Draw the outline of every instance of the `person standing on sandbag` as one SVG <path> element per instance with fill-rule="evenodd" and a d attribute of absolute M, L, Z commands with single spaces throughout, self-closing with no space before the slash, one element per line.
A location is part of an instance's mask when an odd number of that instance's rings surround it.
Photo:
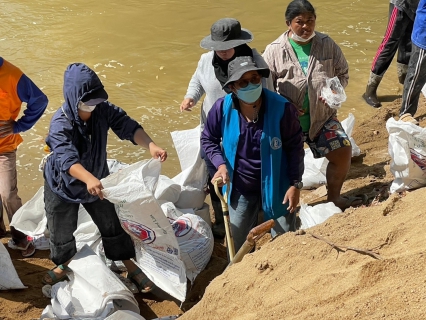
<path fill-rule="evenodd" d="M 377 51 L 372 63 L 370 75 L 366 89 L 362 96 L 367 103 L 374 108 L 379 108 L 381 104 L 377 96 L 377 89 L 384 75 L 391 63 L 397 50 L 398 50 L 397 59 L 397 72 L 399 83 L 403 85 L 407 74 L 408 63 L 410 59 L 411 47 L 411 35 L 413 28 L 413 24 L 419 0 L 391 0 L 389 6 L 389 17 L 386 31 L 383 39 Z"/>
<path fill-rule="evenodd" d="M 65 102 L 52 117 L 46 143 L 52 152 L 47 159 L 44 169 L 44 198 L 48 229 L 50 234 L 51 259 L 57 266 L 44 276 L 42 282 L 50 285 L 66 279 L 69 271 L 67 265 L 76 253 L 76 243 L 73 234 L 77 227 L 78 211 L 80 203 L 85 208 L 97 226 L 101 234 L 106 257 L 114 261 L 122 260 L 128 271 L 127 277 L 133 281 L 142 293 L 150 292 L 156 286 L 130 259 L 136 256 L 131 238 L 122 228 L 113 204 L 103 197 L 101 179 L 109 175 L 107 163 L 107 136 L 110 128 L 121 140 L 128 140 L 149 150 L 152 157 L 164 162 L 167 157 L 167 152 L 155 144 L 138 122 L 129 117 L 124 110 L 107 101 L 108 96 L 99 78 L 93 70 L 81 63 L 72 63 L 65 70 L 63 91 Z"/>
<path fill-rule="evenodd" d="M 252 56 L 257 65 L 264 67 L 268 67 L 261 56 L 255 49 L 250 48 L 247 44 L 253 40 L 253 35 L 249 30 L 242 28 L 238 20 L 230 18 L 224 18 L 215 22 L 211 27 L 210 35 L 203 38 L 200 44 L 202 48 L 210 51 L 201 55 L 197 68 L 190 81 L 188 87 L 187 92 L 180 106 L 180 111 L 190 111 L 197 103 L 205 93 L 206 95 L 201 108 L 201 129 L 202 131 L 209 112 L 216 100 L 225 96 L 225 94 L 230 92 L 227 88 L 223 89 L 222 87 L 228 79 L 228 65 L 235 57 L 242 56 Z M 211 182 L 211 178 L 214 174 L 216 169 L 201 150 L 201 156 L 205 161 L 209 172 L 208 183 L 212 205 L 215 216 L 215 223 L 212 228 L 213 234 L 216 238 L 224 238 L 225 234 L 225 229 L 222 209 L 220 201 Z M 262 80 L 264 87 L 272 90 L 272 80 L 270 77 Z"/>

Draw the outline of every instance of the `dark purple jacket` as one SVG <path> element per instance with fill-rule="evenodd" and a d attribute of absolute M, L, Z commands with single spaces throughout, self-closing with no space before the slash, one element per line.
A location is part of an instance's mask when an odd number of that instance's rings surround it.
<path fill-rule="evenodd" d="M 102 179 L 109 174 L 107 163 L 107 154 L 106 150 L 108 130 L 111 128 L 120 139 L 132 141 L 135 131 L 141 127 L 139 123 L 132 119 L 120 108 L 107 101 L 98 104 L 87 123 L 83 122 L 78 115 L 78 103 L 82 96 L 103 87 L 102 83 L 96 73 L 85 65 L 77 63 L 69 65 L 65 72 L 63 90 L 65 101 L 53 116 L 50 123 L 49 133 L 46 142 L 53 153 L 48 159 L 44 171 L 44 178 L 54 193 L 66 202 L 79 203 L 86 203 L 94 201 L 99 198 L 88 194 L 86 184 L 70 175 L 68 171 L 72 165 L 79 163 L 97 178 Z"/>
<path fill-rule="evenodd" d="M 258 123 L 248 122 L 240 115 L 240 135 L 236 159 L 235 170 L 233 180 L 233 187 L 244 195 L 258 193 L 261 189 L 261 173 L 260 140 L 263 129 L 263 114 L 265 105 L 262 105 Z M 288 176 L 291 184 L 297 181 L 302 181 L 304 166 L 303 138 L 297 110 L 291 103 L 288 103 L 281 121 L 281 136 L 283 152 L 287 157 L 288 169 Z M 217 169 L 221 164 L 225 164 L 220 144 L 222 139 L 223 98 L 219 98 L 215 103 L 209 112 L 201 138 L 202 147 L 207 157 Z M 234 99 L 234 105 L 238 106 L 238 99 Z"/>

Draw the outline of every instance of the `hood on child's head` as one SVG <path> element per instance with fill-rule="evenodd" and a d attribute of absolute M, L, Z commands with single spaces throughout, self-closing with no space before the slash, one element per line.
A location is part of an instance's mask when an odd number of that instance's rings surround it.
<path fill-rule="evenodd" d="M 108 99 L 108 96 L 101 81 L 96 73 L 86 65 L 82 63 L 73 63 L 68 66 L 64 74 L 64 82 L 63 91 L 65 102 L 63 106 L 64 111 L 68 117 L 70 117 L 75 120 L 78 120 L 78 105 L 79 101 L 83 101 L 86 105 L 96 105 Z"/>

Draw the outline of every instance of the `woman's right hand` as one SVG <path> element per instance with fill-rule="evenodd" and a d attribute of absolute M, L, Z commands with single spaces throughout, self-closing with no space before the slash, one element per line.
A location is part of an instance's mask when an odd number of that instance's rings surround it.
<path fill-rule="evenodd" d="M 328 103 L 327 105 L 327 100 L 321 96 L 319 96 L 318 100 L 319 98 L 319 102 L 320 100 L 325 106 L 329 107 Z"/>
<path fill-rule="evenodd" d="M 223 179 L 222 180 L 222 181 L 218 183 L 218 187 L 221 187 L 229 182 L 229 177 L 227 169 L 225 164 L 223 164 L 218 167 L 218 170 L 213 177 L 211 181 L 213 185 L 215 181 L 215 180 L 219 178 Z"/>
<path fill-rule="evenodd" d="M 194 105 L 194 99 L 190 98 L 187 98 L 183 100 L 180 106 L 180 110 L 181 112 L 186 110 L 187 111 L 193 111 L 191 110 Z"/>

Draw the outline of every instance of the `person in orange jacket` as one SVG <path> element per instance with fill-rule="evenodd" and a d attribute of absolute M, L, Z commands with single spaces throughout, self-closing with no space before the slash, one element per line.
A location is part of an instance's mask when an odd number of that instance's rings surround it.
<path fill-rule="evenodd" d="M 23 140 L 19 133 L 30 129 L 43 114 L 48 104 L 48 100 L 45 94 L 18 68 L 9 62 L 0 57 L 0 182 L 0 238 L 6 237 L 6 229 L 3 218 L 3 205 L 7 214 L 10 223 L 14 214 L 22 205 L 21 199 L 18 195 L 16 161 L 16 155 L 17 147 Z M 33 244 L 27 240 L 27 236 L 23 233 L 11 226 L 11 239 L 8 244 L 10 248 L 14 249 L 21 250 L 23 257 L 28 257 L 34 254 L 35 248 Z M 22 116 L 18 119 L 21 109 L 22 101 L 27 104 Z"/>

